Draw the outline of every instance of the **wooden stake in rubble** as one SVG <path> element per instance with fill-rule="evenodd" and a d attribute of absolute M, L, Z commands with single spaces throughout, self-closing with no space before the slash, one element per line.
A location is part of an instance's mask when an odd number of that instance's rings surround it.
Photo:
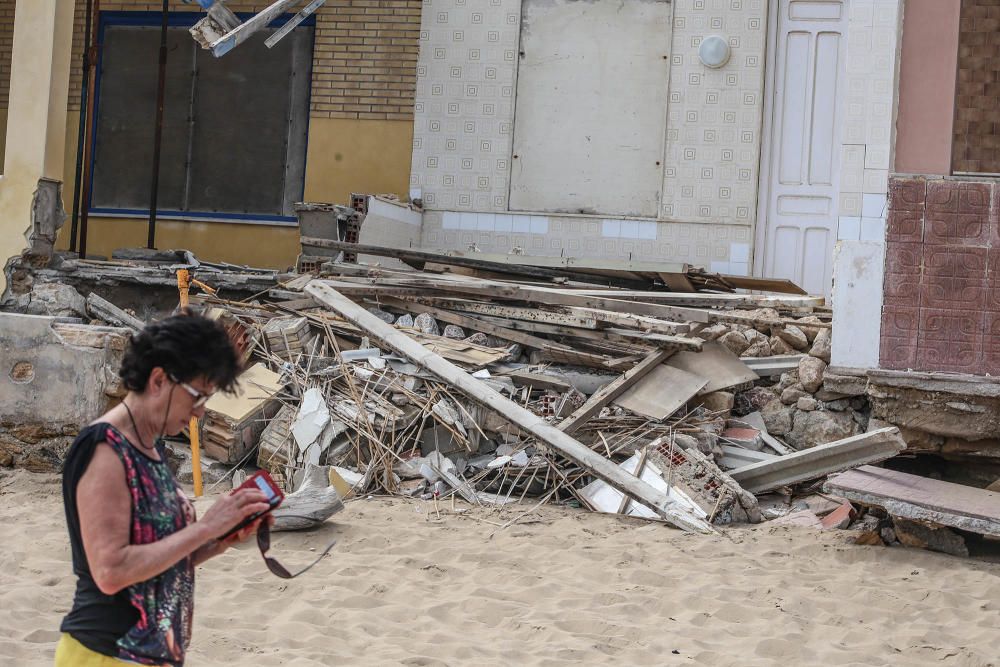
<path fill-rule="evenodd" d="M 706 533 L 715 532 L 711 525 L 693 516 L 671 499 L 603 457 L 536 415 L 505 398 L 484 384 L 373 315 L 322 281 L 313 281 L 305 290 L 318 301 L 337 312 L 380 342 L 457 389 L 470 399 L 500 415 L 554 451 L 568 458 L 611 486 L 651 509 L 670 524 L 685 530 Z"/>

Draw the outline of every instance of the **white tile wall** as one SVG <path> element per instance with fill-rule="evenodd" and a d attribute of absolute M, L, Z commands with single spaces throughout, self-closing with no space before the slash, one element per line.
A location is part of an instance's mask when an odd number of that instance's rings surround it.
<path fill-rule="evenodd" d="M 767 3 L 762 0 L 674 0 L 674 33 L 671 58 L 666 155 L 661 217 L 672 220 L 752 225 L 755 221 L 763 97 Z M 706 68 L 697 57 L 702 37 L 712 34 L 726 35 L 733 53 L 728 65 L 716 70 Z"/>
<path fill-rule="evenodd" d="M 873 241 L 881 243 L 885 242 L 886 221 L 885 218 L 877 217 L 871 218 L 862 216 L 860 230 L 860 241 Z"/>
<path fill-rule="evenodd" d="M 850 216 L 840 216 L 838 223 L 838 240 L 859 240 L 861 235 L 861 222 L 862 218 Z"/>
<path fill-rule="evenodd" d="M 863 184 L 862 192 L 870 194 L 876 193 L 880 194 L 888 192 L 888 181 L 889 169 L 864 169 Z"/>
<path fill-rule="evenodd" d="M 602 219 L 568 216 L 536 216 L 532 215 L 425 211 L 420 246 L 431 250 L 466 249 L 474 245 L 484 252 L 506 254 L 519 247 L 526 255 L 640 259 L 686 262 L 696 266 L 708 268 L 714 266 L 723 273 L 748 274 L 750 269 L 752 227 L 736 225 Z M 507 231 L 506 221 L 509 216 L 512 223 L 511 230 Z M 494 229 L 487 229 L 490 220 Z"/>
<path fill-rule="evenodd" d="M 735 243 L 730 245 L 730 259 L 732 262 L 747 263 L 751 262 L 750 249 L 750 245 L 745 243 Z"/>
<path fill-rule="evenodd" d="M 491 0 L 484 2 L 461 0 L 423 0 L 414 121 L 414 137 L 410 188 L 421 190 L 424 205 L 426 209 L 506 212 L 508 198 L 515 84 L 521 1 L 517 0 Z"/>
<path fill-rule="evenodd" d="M 892 128 L 895 102 L 897 46 L 901 27 L 901 0 L 851 0 L 849 14 L 847 70 L 841 179 L 839 239 L 844 240 L 874 240 L 884 242 L 887 191 L 893 141 Z"/>
<path fill-rule="evenodd" d="M 864 180 L 865 144 L 845 144 L 842 151 L 841 168 L 841 176 L 840 187 L 843 192 L 862 192 Z"/>
<path fill-rule="evenodd" d="M 877 194 L 866 194 L 862 195 L 862 205 L 861 216 L 869 218 L 885 218 L 887 214 L 887 196 L 884 192 Z"/>

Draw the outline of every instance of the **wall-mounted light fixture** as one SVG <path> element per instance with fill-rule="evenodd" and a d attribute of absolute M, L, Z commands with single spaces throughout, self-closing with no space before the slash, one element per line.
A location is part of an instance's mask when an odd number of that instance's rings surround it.
<path fill-rule="evenodd" d="M 699 48 L 699 60 L 707 67 L 715 69 L 723 67 L 729 61 L 731 54 L 731 50 L 729 44 L 723 37 L 716 35 L 712 35 L 703 39 Z"/>

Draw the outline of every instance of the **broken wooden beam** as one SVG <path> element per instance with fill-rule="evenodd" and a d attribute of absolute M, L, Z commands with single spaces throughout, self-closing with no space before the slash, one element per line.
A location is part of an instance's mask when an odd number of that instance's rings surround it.
<path fill-rule="evenodd" d="M 589 419 L 609 403 L 618 397 L 675 353 L 671 350 L 657 350 L 618 378 L 594 393 L 586 402 L 559 425 L 559 430 L 567 434 L 572 434 L 577 430 Z"/>
<path fill-rule="evenodd" d="M 562 268 L 537 267 L 521 264 L 492 261 L 454 255 L 448 255 L 411 249 L 401 249 L 316 238 L 307 236 L 300 239 L 302 247 L 311 247 L 376 256 L 395 258 L 419 269 L 430 263 L 444 264 L 469 269 L 489 271 L 509 278 L 519 276 L 549 281 L 556 279 L 579 278 L 583 276 Z M 602 284 L 614 284 L 629 288 L 645 288 L 649 286 L 647 281 L 624 280 L 611 277 L 593 277 Z"/>
<path fill-rule="evenodd" d="M 836 441 L 730 471 L 729 475 L 748 491 L 758 494 L 801 482 L 815 479 L 863 465 L 879 462 L 895 456 L 907 447 L 896 427 L 889 427 Z"/>
<path fill-rule="evenodd" d="M 508 421 L 536 439 L 540 444 L 572 461 L 591 474 L 630 496 L 637 502 L 647 506 L 672 525 L 686 530 L 707 533 L 714 531 L 708 523 L 689 514 L 673 500 L 623 471 L 611 461 L 605 458 L 529 411 L 503 396 L 370 313 L 322 281 L 314 281 L 305 290 L 317 300 L 362 329 L 373 339 L 394 350 L 422 369 L 434 375 L 476 403 L 502 416 Z"/>
<path fill-rule="evenodd" d="M 881 507 L 893 517 L 932 523 L 1000 539 L 1000 493 L 870 466 L 865 466 L 831 477 L 824 486 L 825 491 L 864 505 Z"/>
<path fill-rule="evenodd" d="M 559 351 L 572 356 L 574 363 L 593 368 L 606 368 L 605 363 L 610 359 L 606 356 L 584 352 L 530 334 L 500 326 L 481 319 L 411 301 L 384 296 L 380 301 L 383 305 L 414 314 L 427 313 L 439 320 L 499 338 L 545 352 Z"/>

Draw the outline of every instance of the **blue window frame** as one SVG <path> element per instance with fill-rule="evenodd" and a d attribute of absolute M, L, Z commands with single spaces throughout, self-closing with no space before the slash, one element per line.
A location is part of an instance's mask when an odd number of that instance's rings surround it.
<path fill-rule="evenodd" d="M 205 13 L 179 12 L 169 14 L 167 76 L 158 204 L 158 217 L 165 218 L 295 224 L 293 204 L 303 196 L 315 16 L 309 18 L 270 50 L 263 44 L 266 37 L 291 17 L 283 17 L 220 59 L 198 46 L 187 30 Z M 92 215 L 143 217 L 148 216 L 161 16 L 160 12 L 102 12 L 99 26 L 102 49 L 98 63 L 89 210 Z"/>

